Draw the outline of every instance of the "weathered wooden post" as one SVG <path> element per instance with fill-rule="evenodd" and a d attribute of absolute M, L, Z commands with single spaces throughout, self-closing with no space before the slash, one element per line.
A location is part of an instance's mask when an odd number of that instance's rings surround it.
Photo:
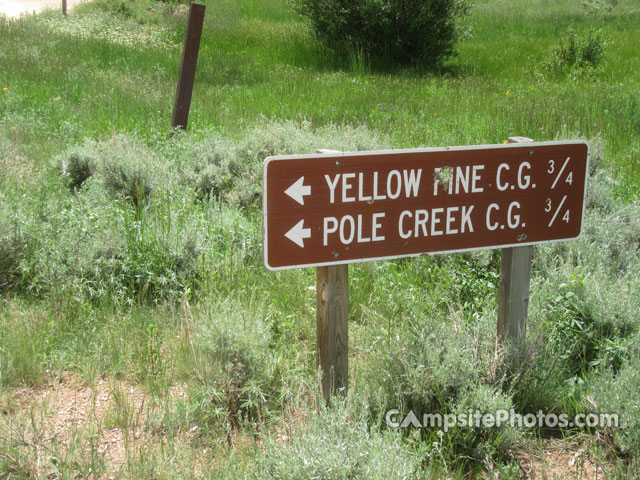
<path fill-rule="evenodd" d="M 180 127 L 185 130 L 187 127 L 198 56 L 201 37 L 206 6 L 202 4 L 191 3 L 188 18 L 188 24 L 185 36 L 184 47 L 176 92 L 172 120 L 172 128 Z"/>
<path fill-rule="evenodd" d="M 62 12 L 63 16 L 67 17 L 67 0 L 62 0 Z"/>
<path fill-rule="evenodd" d="M 325 400 L 329 403 L 332 396 L 337 392 L 346 392 L 348 384 L 348 265 L 338 265 L 334 266 L 317 267 L 316 272 L 317 316 L 317 361 L 322 373 L 322 389 Z M 321 154 L 342 153 L 334 150 L 319 149 L 315 152 Z"/>
<path fill-rule="evenodd" d="M 525 352 L 525 344 L 528 310 L 530 283 L 531 263 L 533 247 L 529 246 L 505 248 L 501 249 L 500 279 L 500 294 L 498 315 L 497 332 L 499 340 L 503 345 L 513 349 L 509 361 L 510 367 L 515 367 L 522 358 Z M 534 140 L 524 137 L 509 137 L 509 143 L 520 143 L 531 142 Z"/>
<path fill-rule="evenodd" d="M 322 389 L 325 400 L 329 403 L 332 396 L 338 392 L 346 392 L 348 384 L 348 265 L 317 267 L 317 338 L 318 364 L 322 371 Z"/>

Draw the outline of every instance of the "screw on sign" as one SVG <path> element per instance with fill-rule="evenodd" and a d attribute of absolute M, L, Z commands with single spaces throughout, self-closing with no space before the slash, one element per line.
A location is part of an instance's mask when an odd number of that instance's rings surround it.
<path fill-rule="evenodd" d="M 588 142 L 571 141 L 397 151 L 269 157 L 264 164 L 264 263 L 271 270 L 324 265 L 332 265 L 370 260 L 479 249 L 528 245 L 576 238 L 581 232 L 589 152 Z"/>

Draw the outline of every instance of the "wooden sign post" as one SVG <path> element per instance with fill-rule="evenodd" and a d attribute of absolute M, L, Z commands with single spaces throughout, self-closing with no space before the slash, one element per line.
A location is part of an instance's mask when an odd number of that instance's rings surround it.
<path fill-rule="evenodd" d="M 319 266 L 316 273 L 317 309 L 316 313 L 317 323 L 317 338 L 318 364 L 322 372 L 322 389 L 325 400 L 329 402 L 331 397 L 337 392 L 346 392 L 348 384 L 348 265 Z"/>
<path fill-rule="evenodd" d="M 517 366 L 522 359 L 526 347 L 525 342 L 528 314 L 531 266 L 533 246 L 523 246 L 519 247 L 503 248 L 501 252 L 500 277 L 500 291 L 497 326 L 497 335 L 501 344 L 513 349 L 507 361 L 508 368 L 512 369 Z M 524 137 L 509 137 L 509 143 L 524 143 L 531 142 L 534 140 Z"/>
<path fill-rule="evenodd" d="M 201 37 L 206 6 L 202 4 L 191 3 L 188 18 L 188 24 L 185 36 L 184 47 L 176 92 L 172 120 L 172 128 L 180 127 L 185 131 L 187 127 L 194 82 Z"/>
<path fill-rule="evenodd" d="M 316 283 L 317 305 L 316 311 L 317 329 L 317 357 L 318 365 L 322 372 L 322 391 L 327 404 L 336 392 L 346 392 L 348 385 L 348 312 L 349 308 L 348 291 L 348 265 L 333 265 L 316 268 Z M 315 153 L 322 154 L 341 154 L 342 152 L 333 150 L 319 149 Z"/>
<path fill-rule="evenodd" d="M 586 142 L 524 142 L 513 138 L 511 144 L 379 152 L 326 152 L 314 155 L 268 157 L 264 162 L 263 207 L 263 261 L 270 271 L 317 266 L 318 338 L 319 363 L 323 372 L 323 390 L 327 399 L 336 391 L 347 387 L 347 357 L 348 263 L 493 248 L 503 248 L 498 333 L 500 339 L 522 345 L 525 336 L 532 245 L 577 238 L 581 233 L 588 166 L 589 146 Z"/>

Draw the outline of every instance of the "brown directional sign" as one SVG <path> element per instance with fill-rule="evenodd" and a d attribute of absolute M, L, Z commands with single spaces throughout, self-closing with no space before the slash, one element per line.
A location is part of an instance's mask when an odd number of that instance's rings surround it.
<path fill-rule="evenodd" d="M 265 160 L 263 208 L 264 222 L 264 264 L 270 270 L 348 263 L 361 261 L 490 248 L 520 246 L 577 238 L 581 231 L 589 153 L 588 142 L 570 141 L 393 151 L 269 157 Z"/>

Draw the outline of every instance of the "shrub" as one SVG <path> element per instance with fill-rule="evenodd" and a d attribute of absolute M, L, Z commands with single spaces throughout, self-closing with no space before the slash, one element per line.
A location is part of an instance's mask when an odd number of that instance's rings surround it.
<path fill-rule="evenodd" d="M 640 453 L 640 356 L 636 355 L 625 367 L 616 374 L 611 371 L 605 372 L 595 385 L 593 395 L 595 405 L 598 413 L 617 413 L 619 417 L 620 427 L 606 429 L 609 439 L 617 450 L 624 455 L 635 456 Z"/>
<path fill-rule="evenodd" d="M 549 59 L 545 64 L 546 70 L 554 74 L 559 75 L 586 70 L 592 70 L 599 66 L 602 60 L 607 45 L 599 31 L 590 30 L 585 34 L 580 36 L 570 29 L 565 36 L 561 38 L 560 42 L 552 51 Z"/>
<path fill-rule="evenodd" d="M 142 205 L 149 196 L 152 189 L 150 175 L 142 166 L 129 159 L 118 159 L 118 161 L 106 164 L 103 169 L 104 183 L 106 189 L 112 196 L 116 197 L 121 196 L 132 201 L 136 207 Z"/>
<path fill-rule="evenodd" d="M 452 54 L 457 37 L 456 20 L 469 10 L 468 0 L 292 0 L 295 7 L 300 13 L 308 17 L 314 30 L 320 39 L 331 49 L 341 56 L 364 56 L 364 60 L 375 66 L 400 65 L 416 65 L 436 67 Z"/>
<path fill-rule="evenodd" d="M 454 326 L 446 317 L 449 312 L 433 316 L 440 292 L 433 292 L 433 298 L 423 306 L 414 301 L 410 314 L 394 328 L 393 337 L 383 344 L 379 331 L 372 325 L 366 325 L 368 341 L 374 343 L 364 348 L 376 352 L 354 367 L 357 384 L 375 416 L 383 418 L 388 409 L 397 409 L 405 414 L 412 410 L 420 419 L 424 413 L 464 413 L 476 409 L 484 413 L 493 413 L 497 409 L 508 409 L 512 406 L 509 395 L 500 392 L 499 379 L 490 371 L 499 369 L 500 365 L 490 365 L 495 356 L 492 335 L 496 331 L 493 316 L 479 316 L 466 325 L 461 317 Z M 437 457 L 455 465 L 456 469 L 478 468 L 490 456 L 504 457 L 521 435 L 517 429 L 505 424 L 499 428 L 487 429 L 477 426 L 451 429 L 440 439 L 437 427 L 421 429 L 418 434 L 428 445 L 438 442 Z M 404 286 L 399 297 L 410 298 L 414 293 Z M 441 269 L 443 276 L 447 267 Z"/>
<path fill-rule="evenodd" d="M 40 184 L 22 194 L 5 195 L 5 189 L 0 189 L 0 275 L 1 288 L 14 290 L 22 285 L 36 295 L 56 294 L 94 301 L 110 300 L 117 304 L 175 301 L 196 292 L 203 282 L 221 278 L 226 281 L 230 270 L 249 264 L 258 264 L 260 259 L 260 229 L 252 213 L 260 205 L 262 165 L 265 157 L 272 154 L 309 153 L 320 147 L 347 150 L 384 148 L 388 146 L 365 128 L 329 126 L 315 130 L 307 123 L 284 122 L 268 124 L 251 130 L 241 139 L 224 138 L 213 130 L 203 132 L 200 139 L 179 135 L 149 147 L 133 136 L 121 135 L 102 141 L 86 140 L 54 158 L 53 171 L 66 174 L 56 186 Z M 74 195 L 57 187 L 64 184 L 75 190 Z"/>
<path fill-rule="evenodd" d="M 123 213 L 124 231 L 118 232 L 117 227 L 112 224 L 108 226 L 119 238 L 106 241 L 100 234 L 95 236 L 85 250 L 88 257 L 86 262 L 79 261 L 78 272 L 82 279 L 77 286 L 90 297 L 99 297 L 105 295 L 114 295 L 121 301 L 135 298 L 142 303 L 157 303 L 160 299 L 176 300 L 184 297 L 187 291 L 195 290 L 202 276 L 200 263 L 202 252 L 191 232 L 184 232 L 177 245 L 166 239 L 161 227 L 154 225 L 147 217 L 140 218 L 134 213 Z"/>
<path fill-rule="evenodd" d="M 180 406 L 189 410 L 187 417 L 214 431 L 228 431 L 243 426 L 261 429 L 281 416 L 286 409 L 312 389 L 308 384 L 310 378 L 297 358 L 292 358 L 292 351 L 289 345 L 277 342 L 270 331 L 271 325 L 264 312 L 270 307 L 263 306 L 255 311 L 245 309 L 235 302 L 216 299 L 217 304 L 227 303 L 223 306 L 205 306 L 199 311 L 192 343 L 189 347 L 196 358 L 196 375 L 202 382 L 191 392 L 189 404 Z M 173 420 L 178 423 L 183 422 L 184 416 L 180 414 Z M 188 375 L 194 375 L 194 371 L 189 371 Z"/>
<path fill-rule="evenodd" d="M 507 423 L 503 423 L 492 427 L 475 424 L 471 426 L 462 428 L 457 427 L 449 431 L 446 439 L 450 450 L 453 457 L 466 455 L 479 461 L 483 461 L 496 457 L 504 459 L 508 453 L 521 439 L 522 432 Z M 501 410 L 510 411 L 513 406 L 509 396 L 488 385 L 478 385 L 463 392 L 459 396 L 456 407 L 456 412 L 458 416 L 477 411 L 485 414 L 494 414 Z"/>
<path fill-rule="evenodd" d="M 568 374 L 581 377 L 591 369 L 603 362 L 607 362 L 611 368 L 619 368 L 621 361 L 621 354 L 616 354 L 612 348 L 622 338 L 629 333 L 631 326 L 627 325 L 620 326 L 614 317 L 598 316 L 595 308 L 586 296 L 583 281 L 579 276 L 573 275 L 568 284 L 561 284 L 558 288 L 558 296 L 550 302 L 546 310 L 548 324 L 547 328 L 548 346 L 552 355 L 560 359 L 566 368 Z"/>
<path fill-rule="evenodd" d="M 389 146 L 365 128 L 340 127 L 333 125 L 314 130 L 308 122 L 297 123 L 288 121 L 280 123 L 272 123 L 252 129 L 241 140 L 223 139 L 214 131 L 206 132 L 202 140 L 195 142 L 188 137 L 177 136 L 170 142 L 164 146 L 163 154 L 171 165 L 170 170 L 178 173 L 170 174 L 178 178 L 174 181 L 194 188 L 201 199 L 213 197 L 235 206 L 247 209 L 259 206 L 262 194 L 262 168 L 264 159 L 271 155 L 314 153 L 316 148 L 328 148 L 349 151 L 379 149 Z"/>
<path fill-rule="evenodd" d="M 97 158 L 91 154 L 94 152 L 84 146 L 79 146 L 71 149 L 65 156 L 66 158 L 61 163 L 62 174 L 68 178 L 69 186 L 73 189 L 78 189 L 84 184 L 86 180 L 94 174 L 98 164 Z"/>
<path fill-rule="evenodd" d="M 141 205 L 146 198 L 151 194 L 153 184 L 157 182 L 155 176 L 162 176 L 162 165 L 152 152 L 138 143 L 135 139 L 121 135 L 104 142 L 88 140 L 82 144 L 72 147 L 57 159 L 61 167 L 61 173 L 68 178 L 69 185 L 73 190 L 84 186 L 88 179 L 95 176 L 101 186 L 112 199 L 123 197 L 132 201 L 136 206 Z"/>
<path fill-rule="evenodd" d="M 582 3 L 583 7 L 591 14 L 598 13 L 609 13 L 617 4 L 619 0 L 583 0 Z"/>
<path fill-rule="evenodd" d="M 421 458 L 408 451 L 402 444 L 399 434 L 392 432 L 381 432 L 377 427 L 370 427 L 364 419 L 355 418 L 344 402 L 336 401 L 335 405 L 312 418 L 309 427 L 302 432 L 294 434 L 289 442 L 281 444 L 274 441 L 268 441 L 265 450 L 256 463 L 252 478 L 263 479 L 316 479 L 321 478 L 344 479 L 362 478 L 373 479 L 399 479 L 424 478 L 420 464 Z"/>
<path fill-rule="evenodd" d="M 17 287 L 21 282 L 20 265 L 26 254 L 25 250 L 26 244 L 17 225 L 10 222 L 0 214 L 0 292 Z"/>

